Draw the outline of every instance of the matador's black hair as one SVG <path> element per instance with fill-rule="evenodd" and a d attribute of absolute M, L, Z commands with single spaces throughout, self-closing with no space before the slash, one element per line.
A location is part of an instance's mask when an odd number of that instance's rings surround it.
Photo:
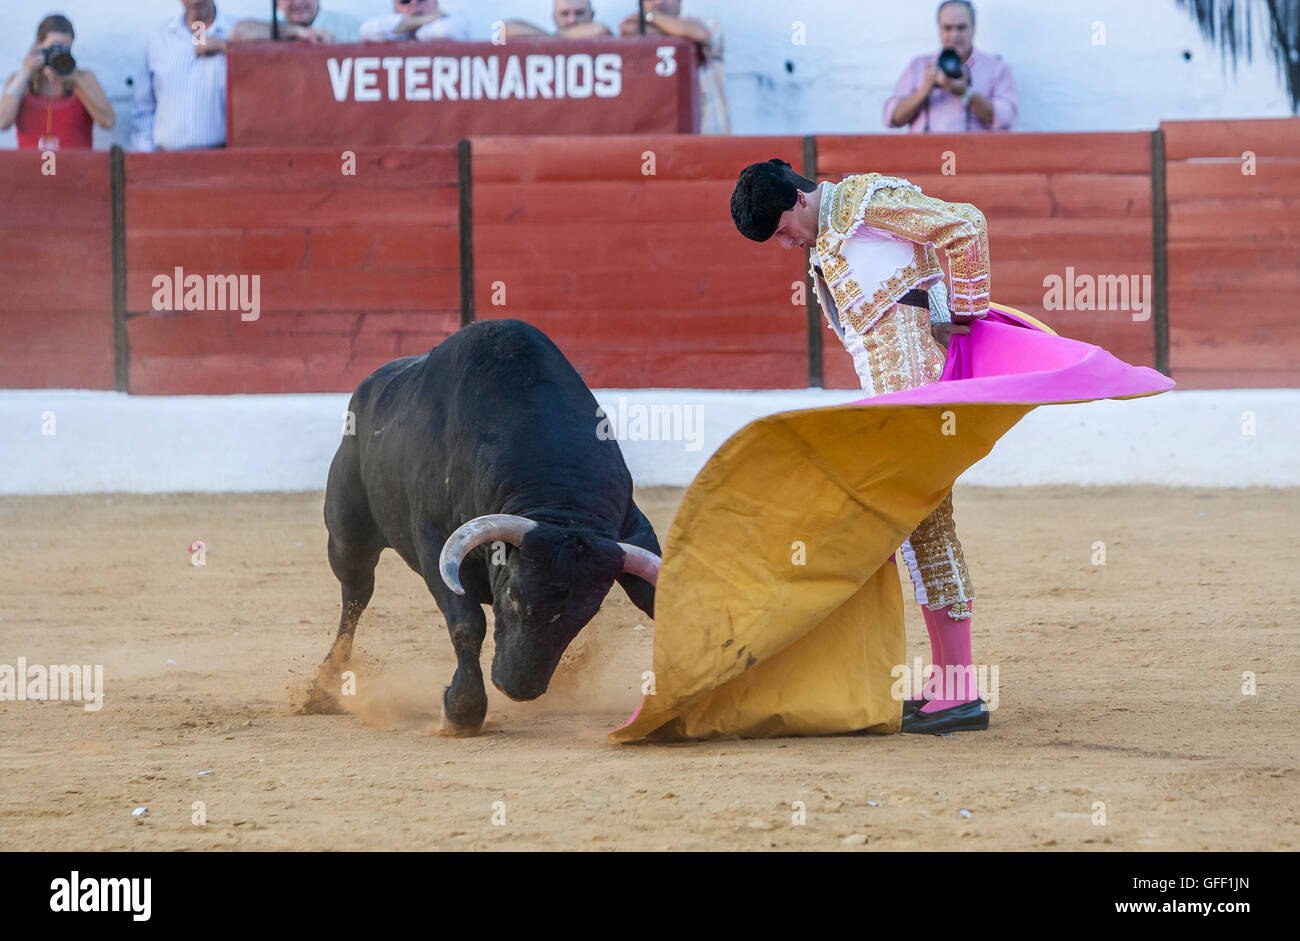
<path fill-rule="evenodd" d="M 741 173 L 731 198 L 732 218 L 741 234 L 754 241 L 763 242 L 771 238 L 778 227 L 781 215 L 796 204 L 798 191 L 813 192 L 817 184 L 795 172 L 790 164 L 776 157 L 768 161 L 747 166 Z"/>

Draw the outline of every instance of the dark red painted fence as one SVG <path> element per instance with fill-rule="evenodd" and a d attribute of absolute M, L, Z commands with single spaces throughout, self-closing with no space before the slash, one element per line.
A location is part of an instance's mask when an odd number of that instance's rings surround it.
<path fill-rule="evenodd" d="M 115 354 L 111 160 L 106 153 L 61 153 L 50 176 L 39 153 L 0 151 L 0 388 L 113 387 L 115 363 L 126 366 L 129 392 L 151 393 L 344 392 L 387 359 L 428 349 L 459 327 L 470 300 L 477 318 L 520 317 L 546 329 L 594 387 L 790 388 L 807 385 L 818 343 L 810 341 L 802 253 L 747 242 L 734 231 L 727 204 L 737 173 L 747 163 L 778 155 L 802 168 L 806 138 L 638 136 L 477 138 L 464 165 L 453 147 L 356 149 L 350 158 L 334 149 L 236 150 L 126 156 L 124 177 L 125 345 Z M 968 137 L 820 137 L 811 142 L 823 179 L 869 169 L 906 176 L 937 197 L 977 203 L 990 220 L 994 299 L 1040 317 L 1063 334 L 1100 344 L 1132 363 L 1158 364 L 1165 355 L 1183 387 L 1300 386 L 1300 327 L 1289 308 L 1300 282 L 1294 249 L 1300 193 L 1300 120 L 1164 124 L 1162 133 L 977 135 Z M 1168 257 L 1168 311 L 1047 309 L 1051 278 L 1156 277 L 1158 257 Z M 167 310 L 158 293 L 179 268 L 182 276 L 259 278 L 258 317 L 250 321 L 234 301 Z M 818 319 L 812 336 L 824 344 L 824 384 L 856 387 L 849 358 Z M 1152 140 L 1165 142 L 1165 158 L 1152 173 Z M 472 260 L 473 276 L 462 293 L 462 256 Z"/>
<path fill-rule="evenodd" d="M 0 388 L 63 387 L 109 389 L 114 387 L 114 351 L 112 306 L 112 250 L 109 159 L 104 152 L 61 152 L 51 161 L 32 151 L 0 151 Z"/>
<path fill-rule="evenodd" d="M 348 390 L 383 361 L 429 349 L 460 326 L 457 165 L 455 148 L 358 149 L 351 167 L 335 152 L 278 150 L 130 155 L 126 158 L 127 327 L 130 344 L 130 391 L 142 393 L 319 392 Z M 258 276 L 260 308 L 256 321 L 244 309 L 185 311 L 156 310 L 154 278 L 174 277 L 177 266 L 185 274 Z"/>

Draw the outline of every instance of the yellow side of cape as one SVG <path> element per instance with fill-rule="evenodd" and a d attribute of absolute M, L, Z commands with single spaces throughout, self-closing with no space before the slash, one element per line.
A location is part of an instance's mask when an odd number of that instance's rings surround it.
<path fill-rule="evenodd" d="M 1036 406 L 1030 404 L 973 405 L 844 406 L 778 414 L 751 423 L 726 442 L 708 462 L 686 494 L 666 540 L 657 591 L 653 694 L 646 697 L 635 719 L 609 734 L 615 740 L 826 734 L 857 730 L 898 731 L 902 703 L 890 696 L 891 669 L 905 660 L 903 606 L 897 567 L 888 558 L 946 495 L 959 474 L 984 456 L 1006 431 Z"/>

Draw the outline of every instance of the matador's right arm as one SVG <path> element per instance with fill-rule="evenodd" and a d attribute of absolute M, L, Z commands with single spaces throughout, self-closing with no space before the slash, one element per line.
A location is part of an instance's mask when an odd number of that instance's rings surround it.
<path fill-rule="evenodd" d="M 867 225 L 885 230 L 914 242 L 941 250 L 947 255 L 952 286 L 948 302 L 954 320 L 962 322 L 987 315 L 990 289 L 990 263 L 986 220 L 981 211 L 970 203 L 950 203 L 907 188 L 897 187 L 877 192 L 867 206 L 864 220 Z"/>

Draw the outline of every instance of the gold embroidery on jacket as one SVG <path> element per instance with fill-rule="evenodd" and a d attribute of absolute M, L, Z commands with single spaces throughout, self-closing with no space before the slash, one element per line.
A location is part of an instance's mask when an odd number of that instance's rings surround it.
<path fill-rule="evenodd" d="M 824 260 L 822 266 L 824 276 L 829 283 L 840 280 L 847 275 L 849 266 L 847 261 L 841 256 L 836 254 Z"/>
<path fill-rule="evenodd" d="M 907 291 L 944 276 L 938 257 L 932 246 L 913 239 L 913 261 L 876 286 L 870 297 L 866 296 L 860 284 L 850 277 L 850 266 L 839 251 L 843 239 L 852 235 L 860 225 L 869 225 L 873 203 L 887 194 L 921 197 L 919 189 L 905 180 L 870 173 L 848 177 L 834 188 L 826 226 L 818 233 L 817 250 L 827 285 L 834 299 L 842 323 L 847 323 L 861 334 L 870 330 L 879 318 Z"/>
<path fill-rule="evenodd" d="M 990 270 L 986 220 L 978 208 L 968 203 L 950 203 L 900 188 L 877 190 L 866 208 L 865 221 L 867 225 L 879 228 L 926 246 L 941 245 L 948 256 L 953 288 L 949 306 L 952 313 L 966 318 L 987 314 Z"/>
<path fill-rule="evenodd" d="M 964 320 L 987 314 L 989 290 L 988 241 L 984 217 L 976 207 L 963 203 L 949 203 L 926 196 L 910 182 L 873 173 L 848 177 L 834 188 L 825 228 L 818 233 L 817 250 L 828 287 L 838 308 L 840 320 L 864 335 L 909 290 L 944 277 L 935 245 L 942 247 L 948 257 L 952 286 L 948 305 L 953 317 Z M 860 226 L 874 227 L 912 242 L 914 249 L 913 261 L 882 281 L 867 297 L 839 250 L 844 238 L 853 236 Z"/>
<path fill-rule="evenodd" d="M 859 206 L 864 197 L 868 195 L 872 184 L 881 175 L 877 174 L 851 175 L 836 187 L 830 214 L 831 225 L 840 235 L 847 235 L 858 213 Z"/>

